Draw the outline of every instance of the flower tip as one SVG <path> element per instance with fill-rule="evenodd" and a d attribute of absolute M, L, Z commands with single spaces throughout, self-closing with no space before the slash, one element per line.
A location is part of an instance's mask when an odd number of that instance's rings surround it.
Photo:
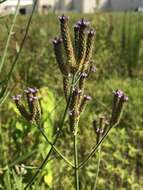
<path fill-rule="evenodd" d="M 77 25 L 81 28 L 85 28 L 89 25 L 89 21 L 88 21 L 83 18 L 81 20 L 77 22 Z"/>
<path fill-rule="evenodd" d="M 91 37 L 95 35 L 96 33 L 97 32 L 93 29 L 91 29 L 88 31 L 88 35 Z"/>
<path fill-rule="evenodd" d="M 12 99 L 15 101 L 19 101 L 20 100 L 22 96 L 20 94 L 18 95 L 12 96 Z"/>
<path fill-rule="evenodd" d="M 69 19 L 69 17 L 64 15 L 64 14 L 60 16 L 58 16 L 58 18 L 62 23 L 68 21 Z"/>
<path fill-rule="evenodd" d="M 62 41 L 62 38 L 58 37 L 55 37 L 52 41 L 53 44 L 56 45 L 62 43 L 63 39 Z"/>
<path fill-rule="evenodd" d="M 117 90 L 113 92 L 114 96 L 119 97 L 117 98 L 121 98 L 124 94 L 123 91 L 117 89 Z"/>
<path fill-rule="evenodd" d="M 25 91 L 26 93 L 30 93 L 34 94 L 38 92 L 39 90 L 37 88 L 33 87 L 34 88 L 28 87 Z"/>
<path fill-rule="evenodd" d="M 78 31 L 80 27 L 78 24 L 75 24 L 74 26 L 74 30 Z"/>

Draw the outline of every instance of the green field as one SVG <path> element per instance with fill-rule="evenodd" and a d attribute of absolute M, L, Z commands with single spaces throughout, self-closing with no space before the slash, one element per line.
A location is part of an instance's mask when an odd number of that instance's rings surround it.
<path fill-rule="evenodd" d="M 78 150 L 80 162 L 86 157 L 96 142 L 96 136 L 93 129 L 92 124 L 93 119 L 102 115 L 109 116 L 112 104 L 112 92 L 117 89 L 123 90 L 128 96 L 129 100 L 125 107 L 120 123 L 114 128 L 101 146 L 100 167 L 97 185 L 97 190 L 142 190 L 143 186 L 143 153 L 142 149 L 143 145 L 143 15 L 138 13 L 97 13 L 93 15 L 70 14 L 69 25 L 73 37 L 73 26 L 76 21 L 84 17 L 90 21 L 90 25 L 96 30 L 95 45 L 93 56 L 93 63 L 96 67 L 97 71 L 91 74 L 86 84 L 86 93 L 92 96 L 92 100 L 88 105 L 79 123 L 79 139 Z M 50 14 L 43 16 L 34 15 L 24 47 L 10 79 L 7 85 L 7 93 L 1 98 L 0 113 L 0 190 L 22 190 L 34 173 L 37 168 L 45 157 L 50 147 L 40 133 L 37 128 L 31 125 L 21 117 L 11 97 L 16 94 L 21 94 L 25 88 L 36 86 L 40 91 L 43 125 L 46 134 L 52 142 L 60 123 L 66 105 L 62 88 L 62 78 L 54 54 L 52 40 L 55 36 L 59 36 L 60 32 L 59 23 L 56 15 Z M 74 190 L 74 171 L 54 152 L 53 152 L 47 165 L 42 171 L 33 185 L 30 189 L 37 190 Z M 0 76 L 0 81 L 3 81 L 9 72 L 12 64 L 24 35 L 28 17 L 18 16 L 10 42 L 7 55 Z M 92 190 L 94 185 L 97 171 L 98 153 L 79 171 L 80 190 Z M 73 161 L 72 136 L 68 125 L 68 121 L 66 121 L 59 139 L 56 146 L 70 161 Z M 2 58 L 5 46 L 12 20 L 12 16 L 0 17 L 0 61 Z M 3 91 L 5 83 L 0 86 Z"/>

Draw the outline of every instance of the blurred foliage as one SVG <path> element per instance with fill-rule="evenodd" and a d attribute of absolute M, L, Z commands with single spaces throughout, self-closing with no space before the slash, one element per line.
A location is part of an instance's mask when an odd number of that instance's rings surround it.
<path fill-rule="evenodd" d="M 70 26 L 84 16 L 91 21 L 91 25 L 96 29 L 96 38 L 93 62 L 97 69 L 96 73 L 92 73 L 86 88 L 86 92 L 93 97 L 84 114 L 80 122 L 79 141 L 79 160 L 82 161 L 85 156 L 89 153 L 96 141 L 94 132 L 92 128 L 92 120 L 100 115 L 108 115 L 110 111 L 112 99 L 112 91 L 118 88 L 124 90 L 129 97 L 129 101 L 125 109 L 121 122 L 118 127 L 114 128 L 101 148 L 101 163 L 97 187 L 98 190 L 102 190 L 106 189 L 113 190 L 142 190 L 143 184 L 143 155 L 142 151 L 143 143 L 143 103 L 142 99 L 143 95 L 143 86 L 142 82 L 143 76 L 143 30 L 142 26 L 143 19 L 143 15 L 139 13 L 97 13 L 94 15 L 88 15 L 70 14 Z M 1 130 L 0 134 L 0 189 L 10 189 L 15 190 L 23 187 L 23 184 L 27 182 L 29 178 L 35 170 L 32 166 L 38 166 L 48 151 L 49 147 L 36 128 L 30 125 L 19 116 L 10 96 L 21 92 L 26 86 L 35 86 L 40 89 L 41 102 L 43 113 L 43 126 L 48 137 L 52 140 L 57 129 L 65 107 L 65 103 L 63 99 L 62 82 L 58 68 L 55 59 L 51 42 L 53 38 L 59 34 L 58 20 L 56 15 L 51 14 L 47 15 L 35 15 L 22 53 L 11 80 L 9 87 L 11 94 L 0 109 Z M 54 152 L 48 165 L 33 187 L 34 190 L 46 190 L 44 189 L 61 190 L 74 189 L 73 172 Z M 10 45 L 6 61 L 0 79 L 4 79 L 9 70 L 11 64 L 23 35 L 25 28 L 27 17 L 19 16 Z M 97 156 L 95 155 L 88 164 L 81 169 L 80 174 L 81 190 L 89 190 L 93 189 L 97 166 Z M 57 146 L 65 156 L 72 160 L 73 156 L 71 138 L 67 121 L 57 144 Z M 0 23 L 1 34 L 0 39 L 0 59 L 2 55 L 11 22 L 11 16 L 1 18 Z M 16 166 L 22 169 L 21 164 L 24 164 L 26 172 L 17 172 Z"/>

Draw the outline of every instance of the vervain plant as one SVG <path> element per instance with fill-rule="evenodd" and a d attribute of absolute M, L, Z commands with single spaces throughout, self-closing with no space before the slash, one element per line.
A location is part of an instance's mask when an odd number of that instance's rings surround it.
<path fill-rule="evenodd" d="M 93 126 L 96 136 L 96 140 L 95 144 L 87 156 L 80 163 L 78 160 L 78 136 L 80 135 L 79 130 L 79 121 L 81 116 L 84 112 L 87 104 L 91 99 L 91 97 L 85 93 L 85 85 L 91 72 L 93 71 L 92 58 L 92 54 L 94 46 L 94 41 L 96 34 L 95 30 L 89 28 L 89 22 L 84 19 L 82 19 L 75 24 L 74 29 L 74 45 L 73 45 L 68 24 L 69 18 L 64 15 L 59 17 L 61 36 L 54 38 L 53 43 L 54 51 L 55 55 L 63 80 L 63 89 L 66 102 L 66 107 L 60 124 L 54 140 L 50 142 L 46 135 L 42 126 L 41 114 L 41 110 L 38 97 L 38 90 L 35 88 L 26 88 L 25 93 L 26 105 L 22 101 L 22 96 L 20 95 L 14 96 L 13 98 L 18 109 L 22 116 L 29 122 L 36 126 L 44 137 L 47 142 L 51 145 L 51 147 L 46 157 L 41 164 L 29 182 L 24 188 L 24 190 L 28 189 L 32 185 L 36 178 L 38 174 L 42 171 L 48 160 L 52 152 L 55 151 L 65 162 L 67 164 L 72 167 L 74 171 L 75 183 L 75 189 L 78 190 L 80 189 L 79 176 L 79 171 L 91 158 L 95 153 L 99 150 L 100 146 L 107 136 L 113 127 L 114 127 L 119 123 L 121 115 L 123 110 L 124 104 L 129 98 L 120 90 L 116 90 L 113 94 L 113 104 L 111 110 L 111 114 L 108 118 L 100 117 L 99 120 L 93 120 Z M 73 152 L 74 164 L 70 161 L 60 152 L 56 146 L 57 140 L 59 139 L 61 131 L 64 125 L 66 118 L 68 118 L 71 134 L 73 138 Z M 94 190 L 96 187 L 96 182 L 94 185 Z"/>

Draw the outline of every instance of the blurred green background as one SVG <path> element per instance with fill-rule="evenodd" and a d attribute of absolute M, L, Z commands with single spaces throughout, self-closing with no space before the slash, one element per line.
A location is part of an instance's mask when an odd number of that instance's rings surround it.
<path fill-rule="evenodd" d="M 93 62 L 97 69 L 96 73 L 92 73 L 87 83 L 86 88 L 87 94 L 91 95 L 92 99 L 80 121 L 79 141 L 79 160 L 82 161 L 85 156 L 89 153 L 96 140 L 92 124 L 93 119 L 102 114 L 109 115 L 112 102 L 112 90 L 121 89 L 129 96 L 129 101 L 126 106 L 123 116 L 119 125 L 114 128 L 102 146 L 101 161 L 99 176 L 97 186 L 97 190 L 142 190 L 143 184 L 143 153 L 142 149 L 143 145 L 143 17 L 142 13 L 97 13 L 93 15 L 69 14 L 70 18 L 69 22 L 72 36 L 73 34 L 73 26 L 76 21 L 84 17 L 90 21 L 92 27 L 96 29 L 95 49 L 93 55 Z M 25 45 L 17 65 L 14 71 L 13 76 L 9 84 L 10 94 L 3 104 L 0 109 L 0 118 L 1 122 L 0 133 L 0 189 L 5 190 L 21 190 L 35 170 L 33 167 L 39 165 L 48 151 L 49 147 L 37 129 L 30 125 L 19 115 L 10 96 L 20 93 L 28 86 L 35 86 L 40 89 L 40 93 L 43 113 L 44 127 L 47 134 L 52 141 L 65 107 L 65 102 L 62 90 L 62 78 L 55 60 L 52 43 L 52 39 L 56 36 L 60 34 L 57 15 L 51 14 L 47 15 L 34 15 Z M 48 165 L 38 179 L 35 185 L 30 189 L 41 190 L 51 189 L 54 190 L 61 190 L 74 189 L 74 172 L 58 157 L 53 153 Z M 21 42 L 25 29 L 26 23 L 28 18 L 24 16 L 19 16 L 13 33 L 5 63 L 0 80 L 4 79 L 9 70 L 16 53 L 17 48 Z M 94 156 L 80 172 L 80 183 L 82 190 L 89 190 L 93 189 L 97 167 L 97 156 Z M 72 140 L 70 132 L 67 124 L 66 123 L 57 146 L 71 161 L 73 159 Z M 12 16 L 0 17 L 0 58 L 2 56 L 12 19 Z M 25 167 L 21 169 L 21 164 Z"/>

